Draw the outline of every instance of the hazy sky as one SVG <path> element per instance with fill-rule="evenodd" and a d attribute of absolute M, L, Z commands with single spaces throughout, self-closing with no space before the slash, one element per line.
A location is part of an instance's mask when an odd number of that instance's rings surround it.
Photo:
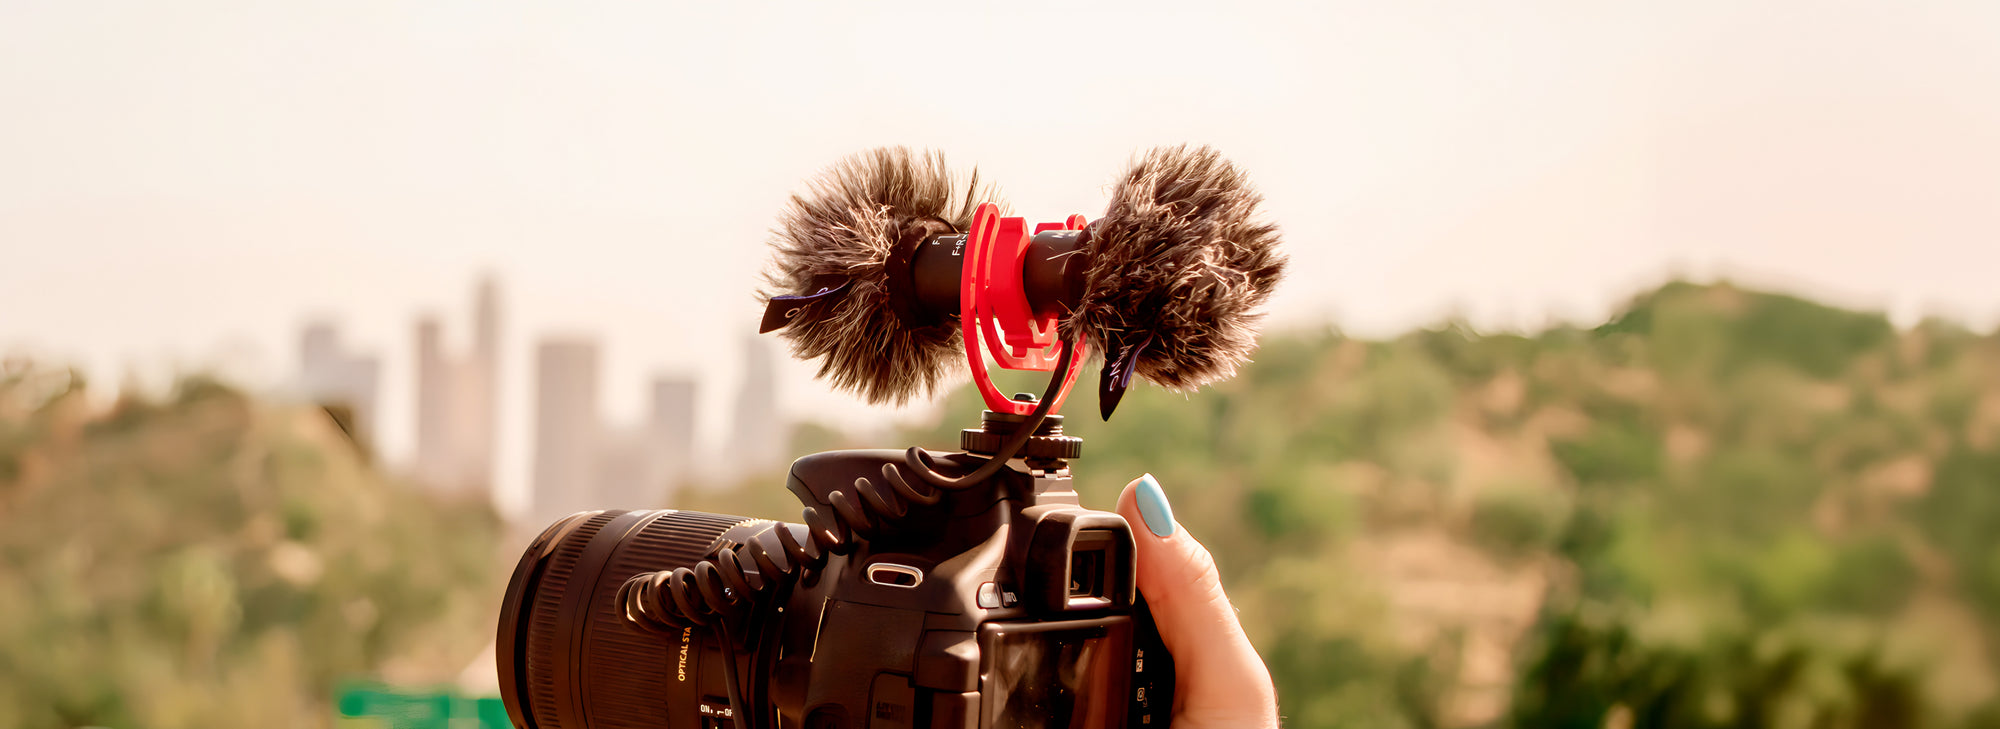
<path fill-rule="evenodd" d="M 1063 3 L 958 9 L 942 3 L 802 4 L 781 9 L 735 4 L 434 2 L 130 3 L 0 0 L 0 349 L 83 364 L 103 382 L 214 363 L 269 384 L 295 369 L 297 327 L 313 316 L 334 315 L 354 343 L 387 359 L 384 437 L 392 459 L 408 454 L 413 316 L 436 310 L 462 347 L 474 276 L 497 273 L 508 298 L 502 469 L 510 501 L 528 464 L 529 351 L 544 333 L 589 332 L 606 344 L 605 397 L 617 419 L 636 420 L 646 376 L 662 370 L 702 376 L 704 431 L 721 433 L 769 224 L 786 194 L 826 162 L 882 143 L 937 147 L 1002 184 L 1018 210 L 1037 220 L 1101 212 L 1108 183 L 1135 151 L 1159 143 L 1207 142 L 1248 168 L 1287 234 L 1295 268 L 1274 304 L 1278 326 L 1330 321 L 1362 334 L 1388 333 L 1459 311 L 1481 325 L 1531 327 L 1555 318 L 1588 320 L 1672 273 L 1732 276 L 1889 311 L 1901 321 L 1941 311 L 1986 328 L 2000 314 L 2000 3 L 1661 2 L 1649 5 L 1574 2 L 1147 3 L 1085 10 Z M 783 396 L 795 412 L 867 418 L 867 410 L 813 382 L 804 366 L 786 366 Z"/>

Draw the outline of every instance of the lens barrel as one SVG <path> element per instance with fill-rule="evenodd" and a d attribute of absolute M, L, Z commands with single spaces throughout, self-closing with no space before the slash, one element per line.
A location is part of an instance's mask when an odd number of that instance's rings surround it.
<path fill-rule="evenodd" d="M 532 543 L 515 570 L 505 596 L 495 645 L 503 699 L 514 725 L 527 728 L 656 727 L 666 725 L 670 705 L 688 711 L 722 692 L 720 654 L 705 631 L 688 631 L 677 637 L 642 630 L 626 619 L 616 597 L 621 585 L 634 574 L 692 566 L 709 555 L 732 528 L 773 524 L 744 517 L 675 510 L 611 511 L 580 512 L 554 523 Z"/>

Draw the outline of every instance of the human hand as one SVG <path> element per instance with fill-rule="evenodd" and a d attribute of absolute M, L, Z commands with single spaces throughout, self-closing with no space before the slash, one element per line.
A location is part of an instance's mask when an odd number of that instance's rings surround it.
<path fill-rule="evenodd" d="M 1224 592 L 1212 554 L 1174 520 L 1171 508 L 1157 481 L 1149 473 L 1126 486 L 1116 508 L 1132 526 L 1137 547 L 1136 566 L 1138 588 L 1146 598 L 1163 642 L 1173 657 L 1176 675 L 1173 729 L 1275 729 L 1279 726 L 1274 685 L 1266 667 L 1250 642 Z"/>

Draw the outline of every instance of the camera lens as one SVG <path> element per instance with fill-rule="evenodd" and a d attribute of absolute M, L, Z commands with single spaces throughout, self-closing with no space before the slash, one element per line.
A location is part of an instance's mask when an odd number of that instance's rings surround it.
<path fill-rule="evenodd" d="M 615 598 L 621 585 L 634 574 L 691 566 L 710 554 L 721 539 L 767 529 L 775 522 L 687 511 L 611 511 L 580 512 L 552 524 L 532 543 L 515 570 L 504 599 L 496 645 L 503 699 L 513 723 L 521 728 L 559 728 L 660 726 L 670 706 L 695 707 L 723 693 L 721 654 L 704 631 L 686 631 L 675 637 L 645 631 L 627 621 Z"/>

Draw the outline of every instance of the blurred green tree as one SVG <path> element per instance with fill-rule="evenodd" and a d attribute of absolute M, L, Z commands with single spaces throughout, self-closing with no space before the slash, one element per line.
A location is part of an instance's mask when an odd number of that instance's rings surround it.
<path fill-rule="evenodd" d="M 160 400 L 129 391 L 107 412 L 94 412 L 74 375 L 16 362 L 0 373 L 0 727 L 260 727 L 326 724 L 333 716 L 327 702 L 337 680 L 353 674 L 384 674 L 417 681 L 450 680 L 480 649 L 494 612 L 498 519 L 482 504 L 439 502 L 377 476 L 322 411 L 269 408 L 212 379 L 188 378 Z"/>

